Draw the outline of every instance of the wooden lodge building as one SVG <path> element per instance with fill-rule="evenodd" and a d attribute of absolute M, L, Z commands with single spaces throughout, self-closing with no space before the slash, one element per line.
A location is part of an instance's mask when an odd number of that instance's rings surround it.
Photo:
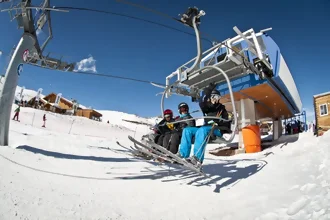
<path fill-rule="evenodd" d="M 330 116 L 329 112 L 330 98 L 330 92 L 327 92 L 325 93 L 314 95 L 313 99 L 315 115 L 315 120 L 317 132 L 317 136 L 319 136 L 323 135 L 324 132 L 330 129 Z"/>
<path fill-rule="evenodd" d="M 42 98 L 39 98 L 39 102 L 40 103 L 36 102 L 36 97 L 33 98 L 28 101 L 27 105 L 31 107 L 36 107 L 37 105 L 41 106 L 41 108 L 47 111 L 48 111 L 61 114 L 71 114 L 77 116 L 85 117 L 91 119 L 99 121 L 101 121 L 102 114 L 98 112 L 93 109 L 90 109 L 79 107 L 75 110 L 74 109 L 74 103 L 71 101 L 65 98 L 61 97 L 59 101 L 58 105 L 55 105 L 55 102 L 57 94 L 53 93 L 51 93 Z"/>

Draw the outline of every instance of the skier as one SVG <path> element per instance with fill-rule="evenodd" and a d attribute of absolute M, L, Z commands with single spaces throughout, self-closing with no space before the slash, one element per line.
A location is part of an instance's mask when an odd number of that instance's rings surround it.
<path fill-rule="evenodd" d="M 18 105 L 18 109 L 17 107 L 14 112 L 15 112 L 15 114 L 12 120 L 15 120 L 15 117 L 18 122 L 19 120 L 20 106 L 21 105 Z"/>
<path fill-rule="evenodd" d="M 214 135 L 220 137 L 225 133 L 231 133 L 230 127 L 231 121 L 221 121 L 217 119 L 204 119 L 204 125 L 201 127 L 188 127 L 184 128 L 182 135 L 181 142 L 178 154 L 178 157 L 185 158 L 187 162 L 191 163 L 200 169 L 204 159 L 204 150 L 206 146 L 207 142 L 207 138 L 212 128 L 212 125 L 217 125 L 222 127 L 222 130 L 216 129 L 214 131 Z M 199 101 L 199 105 L 202 111 L 204 116 L 209 116 L 220 117 L 226 120 L 228 120 L 228 113 L 224 105 L 221 104 L 220 101 L 221 96 L 219 91 L 215 89 L 217 85 L 211 83 L 208 87 L 204 89 L 203 93 Z M 195 136 L 194 151 L 194 155 L 190 158 L 191 145 L 193 136 Z"/>
<path fill-rule="evenodd" d="M 44 114 L 43 117 L 43 126 L 41 126 L 45 128 L 46 116 L 46 114 Z"/>
<path fill-rule="evenodd" d="M 157 140 L 156 144 L 163 146 L 163 142 L 165 135 L 171 132 L 174 128 L 174 124 L 169 123 L 172 122 L 176 121 L 175 120 L 173 117 L 173 113 L 172 110 L 168 109 L 167 108 L 164 112 L 164 118 L 160 121 L 156 127 L 160 134 L 160 135 Z"/>
<path fill-rule="evenodd" d="M 178 151 L 182 134 L 182 130 L 186 127 L 195 127 L 195 120 L 192 120 L 188 121 L 184 121 L 180 123 L 174 124 L 174 130 L 164 135 L 163 144 L 164 145 L 161 145 L 174 154 L 176 154 Z M 179 121 L 192 118 L 192 117 L 189 112 L 189 107 L 187 103 L 183 102 L 178 105 L 179 116 L 175 118 L 175 121 Z"/>

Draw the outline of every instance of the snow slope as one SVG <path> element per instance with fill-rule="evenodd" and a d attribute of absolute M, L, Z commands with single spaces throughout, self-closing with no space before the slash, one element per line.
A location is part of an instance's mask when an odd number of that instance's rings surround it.
<path fill-rule="evenodd" d="M 134 121 L 140 123 L 146 124 L 153 125 L 156 123 L 156 117 L 148 118 L 149 119 L 144 118 L 134 115 L 121 112 L 106 110 L 95 110 L 102 114 L 102 121 L 105 122 L 109 121 L 112 125 L 133 127 L 132 126 L 132 122 L 127 122 L 130 121 Z M 23 92 L 23 100 L 29 101 L 30 100 L 37 95 L 37 91 L 29 89 L 24 89 Z M 15 96 L 17 100 L 20 100 L 20 95 L 22 87 L 18 86 L 17 87 L 15 92 Z M 88 108 L 84 105 L 80 104 L 79 105 L 82 109 L 86 109 Z M 135 126 L 134 129 L 142 127 L 140 126 Z M 68 100 L 66 101 L 71 101 L 63 96 L 62 98 Z M 2 77 L 0 83 L 2 83 L 4 79 Z M 41 94 L 41 98 L 45 97 L 45 95 Z M 143 128 L 145 127 L 144 125 Z"/>
<path fill-rule="evenodd" d="M 126 147 L 132 145 L 127 138 L 127 134 L 139 136 L 145 133 L 141 127 L 135 132 L 133 125 L 122 126 L 118 118 L 117 125 L 95 122 L 84 118 L 47 114 L 47 128 L 41 128 L 43 111 L 23 108 L 20 116 L 21 122 L 11 121 L 10 134 L 10 146 L 0 146 L 0 219 L 154 219 L 254 219 L 258 220 L 289 219 L 330 219 L 329 155 L 330 132 L 325 133 L 322 137 L 316 138 L 310 133 L 304 133 L 299 136 L 284 137 L 279 145 L 256 154 L 244 154 L 231 157 L 216 157 L 207 153 L 204 168 L 205 173 L 210 174 L 210 179 L 204 179 L 189 171 L 183 170 L 176 166 L 157 166 L 151 162 L 136 159 L 128 155 L 125 148 L 119 146 L 116 142 Z M 109 118 L 117 119 L 118 115 L 111 116 L 109 112 Z M 70 126 L 75 118 L 73 125 L 70 132 Z"/>
<path fill-rule="evenodd" d="M 102 121 L 106 123 L 108 120 L 110 124 L 119 125 L 130 127 L 133 125 L 139 129 L 140 128 L 145 128 L 146 126 L 144 124 L 151 126 L 155 124 L 156 120 L 156 117 L 152 118 L 148 118 L 138 117 L 140 116 L 125 113 L 116 111 L 104 110 L 96 110 L 102 114 Z M 132 122 L 137 122 L 142 124 L 137 124 Z"/>

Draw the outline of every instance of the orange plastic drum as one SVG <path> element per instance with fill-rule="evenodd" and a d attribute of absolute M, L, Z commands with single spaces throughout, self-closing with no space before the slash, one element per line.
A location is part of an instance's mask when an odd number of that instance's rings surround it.
<path fill-rule="evenodd" d="M 243 139 L 245 149 L 246 153 L 253 153 L 260 152 L 261 150 L 261 144 L 260 127 L 257 125 L 251 125 L 247 126 L 242 129 Z"/>

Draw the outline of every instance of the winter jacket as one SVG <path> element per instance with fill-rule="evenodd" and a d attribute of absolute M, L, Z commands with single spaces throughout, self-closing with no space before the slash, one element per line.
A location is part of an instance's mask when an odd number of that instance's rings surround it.
<path fill-rule="evenodd" d="M 176 124 L 175 123 L 173 127 L 172 123 L 169 127 L 167 124 L 171 122 L 173 122 L 176 120 L 172 118 L 170 121 L 166 121 L 166 119 L 164 119 L 158 123 L 158 125 L 156 126 L 160 134 L 164 134 L 169 133 L 174 129 Z"/>
<path fill-rule="evenodd" d="M 216 116 L 219 112 L 221 118 L 229 120 L 228 119 L 228 113 L 225 107 L 225 106 L 220 103 L 212 104 L 210 100 L 212 91 L 215 87 L 215 85 L 210 85 L 209 87 L 205 88 L 201 97 L 199 101 L 199 105 L 202 111 L 204 116 Z M 231 123 L 232 122 L 222 121 L 221 121 L 217 119 L 213 119 L 205 118 L 204 120 L 204 124 L 206 125 L 213 121 L 214 122 L 219 126 L 228 128 L 230 131 Z"/>
<path fill-rule="evenodd" d="M 180 123 L 175 124 L 177 125 L 176 128 L 178 131 L 182 131 L 185 127 L 195 127 L 196 125 L 196 124 L 195 120 L 190 120 L 188 121 L 184 121 Z M 179 121 L 187 119 L 189 119 L 193 118 L 188 112 L 187 114 L 183 114 L 179 116 L 175 119 L 175 121 Z"/>

